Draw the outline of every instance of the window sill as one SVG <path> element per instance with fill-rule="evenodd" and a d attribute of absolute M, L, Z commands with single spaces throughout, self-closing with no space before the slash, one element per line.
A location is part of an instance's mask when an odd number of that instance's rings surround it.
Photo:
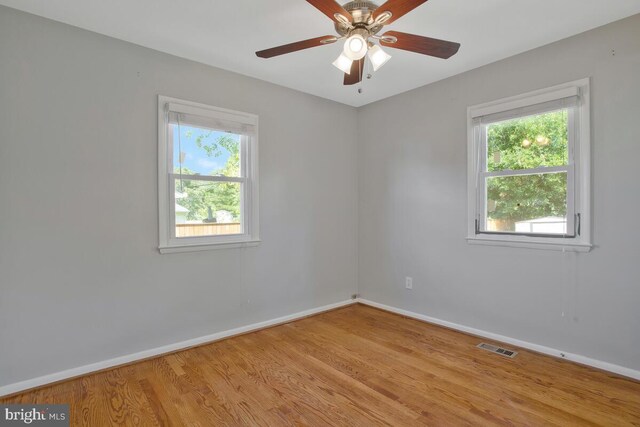
<path fill-rule="evenodd" d="M 244 241 L 228 242 L 202 244 L 164 246 L 158 247 L 161 254 L 192 252 L 225 249 L 252 247 L 258 246 L 261 242 L 261 240 L 248 240 Z"/>
<path fill-rule="evenodd" d="M 541 250 L 549 250 L 567 252 L 589 252 L 593 246 L 587 243 L 569 242 L 562 240 L 557 242 L 551 241 L 547 239 L 543 240 L 537 239 L 519 239 L 490 236 L 483 236 L 481 237 L 474 236 L 466 238 L 468 244 L 475 245 L 483 245 L 509 247 L 520 248 L 525 248 Z"/>

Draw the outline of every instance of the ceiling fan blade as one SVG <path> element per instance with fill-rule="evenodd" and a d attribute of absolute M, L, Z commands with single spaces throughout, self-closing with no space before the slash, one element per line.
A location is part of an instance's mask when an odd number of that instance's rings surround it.
<path fill-rule="evenodd" d="M 384 34 L 380 40 L 381 45 L 388 47 L 405 50 L 444 59 L 447 59 L 457 53 L 460 47 L 459 43 L 452 42 L 405 33 L 394 31 L 389 31 Z M 395 38 L 397 42 L 390 42 L 387 38 Z"/>
<path fill-rule="evenodd" d="M 374 20 L 385 12 L 391 12 L 391 17 L 381 23 L 385 25 L 389 24 L 398 19 L 427 1 L 428 0 L 389 0 L 374 10 L 373 17 Z"/>
<path fill-rule="evenodd" d="M 365 58 L 363 57 L 362 59 L 353 61 L 351 67 L 350 74 L 344 74 L 344 85 L 351 85 L 359 83 L 362 79 L 364 71 L 364 66 Z"/>
<path fill-rule="evenodd" d="M 347 11 L 339 4 L 334 0 L 306 0 L 311 4 L 335 22 L 339 22 L 344 21 L 339 18 L 336 18 L 336 14 L 341 15 L 346 19 L 346 22 L 352 22 L 353 19 L 351 14 Z"/>
<path fill-rule="evenodd" d="M 293 52 L 309 48 L 320 46 L 327 44 L 333 43 L 337 41 L 337 37 L 329 35 L 324 36 L 288 44 L 264 50 L 256 52 L 256 56 L 263 58 L 269 58 Z"/>

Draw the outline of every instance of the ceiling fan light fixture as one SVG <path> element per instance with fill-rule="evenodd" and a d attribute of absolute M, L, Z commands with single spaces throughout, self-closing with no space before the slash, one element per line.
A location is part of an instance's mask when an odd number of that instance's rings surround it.
<path fill-rule="evenodd" d="M 368 52 L 368 56 L 373 66 L 374 72 L 381 68 L 390 58 L 391 60 L 391 55 L 388 54 L 377 45 L 375 45 L 370 48 Z"/>
<path fill-rule="evenodd" d="M 354 62 L 343 53 L 341 53 L 339 57 L 332 63 L 335 67 L 347 74 L 350 74 L 351 70 L 352 62 Z"/>
<path fill-rule="evenodd" d="M 344 45 L 343 54 L 348 58 L 352 60 L 359 60 L 365 56 L 367 52 L 368 48 L 367 43 L 365 39 L 362 35 L 358 34 L 354 34 L 347 39 Z"/>

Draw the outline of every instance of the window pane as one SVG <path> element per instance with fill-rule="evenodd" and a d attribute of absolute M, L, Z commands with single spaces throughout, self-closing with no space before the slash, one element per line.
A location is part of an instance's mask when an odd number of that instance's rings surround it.
<path fill-rule="evenodd" d="M 241 135 L 186 125 L 173 125 L 169 127 L 173 137 L 173 167 L 174 173 L 180 173 L 188 175 L 202 175 L 236 177 L 241 176 L 240 164 L 240 145 Z"/>
<path fill-rule="evenodd" d="M 556 234 L 565 234 L 567 226 L 567 172 L 555 173 L 499 177 L 490 177 L 486 179 L 487 203 L 486 228 L 482 231 Z"/>
<path fill-rule="evenodd" d="M 518 118 L 487 125 L 487 171 L 518 170 L 542 167 L 562 166 L 568 163 L 568 109 Z"/>
<path fill-rule="evenodd" d="M 176 201 L 175 210 L 176 237 L 211 236 L 219 235 L 242 234 L 241 195 L 241 183 L 231 182 L 214 182 L 190 180 L 175 179 L 175 186 Z"/>

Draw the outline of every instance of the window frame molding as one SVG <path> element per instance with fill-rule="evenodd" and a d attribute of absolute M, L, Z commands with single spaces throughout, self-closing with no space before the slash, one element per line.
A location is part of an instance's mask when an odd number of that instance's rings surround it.
<path fill-rule="evenodd" d="M 590 104 L 590 77 L 543 89 L 468 107 L 467 112 L 467 211 L 467 243 L 474 245 L 488 245 L 565 251 L 586 252 L 591 251 L 591 139 Z M 574 237 L 550 237 L 505 233 L 477 233 L 476 220 L 482 215 L 480 211 L 479 180 L 484 172 L 480 156 L 487 148 L 480 145 L 487 142 L 476 133 L 478 127 L 475 122 L 475 118 L 508 112 L 517 109 L 530 107 L 578 95 L 578 102 L 573 115 L 570 110 L 569 119 L 575 123 L 573 135 L 569 134 L 569 163 L 566 170 L 573 169 L 574 183 L 571 182 L 569 173 L 567 186 L 568 206 L 573 203 L 574 212 L 579 214 L 579 225 L 580 233 Z M 573 223 L 573 218 L 568 218 L 567 225 L 568 229 Z"/>
<path fill-rule="evenodd" d="M 236 111 L 181 99 L 158 95 L 158 180 L 159 250 L 161 254 L 256 246 L 260 243 L 259 230 L 258 135 L 258 115 Z M 175 196 L 171 197 L 171 192 L 175 193 L 175 174 L 173 170 L 173 163 L 172 138 L 168 133 L 169 125 L 168 104 L 178 105 L 183 108 L 205 114 L 209 118 L 250 124 L 256 128 L 253 136 L 241 135 L 241 170 L 246 171 L 242 177 L 218 177 L 198 176 L 197 180 L 216 182 L 228 181 L 241 183 L 241 204 L 243 232 L 241 234 L 179 238 L 175 237 Z"/>

